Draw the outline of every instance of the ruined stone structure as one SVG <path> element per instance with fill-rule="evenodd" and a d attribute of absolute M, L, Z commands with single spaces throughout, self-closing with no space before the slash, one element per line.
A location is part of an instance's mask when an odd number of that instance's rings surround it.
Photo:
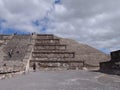
<path fill-rule="evenodd" d="M 101 52 L 98 50 L 85 44 L 82 44 L 70 39 L 66 39 L 55 36 L 51 34 L 29 34 L 27 35 L 0 35 L 0 73 L 15 72 L 23 71 L 27 71 L 32 67 L 33 63 L 35 63 L 37 67 L 37 69 L 43 69 L 41 70 L 48 69 L 83 69 L 83 67 L 89 68 L 90 67 L 99 67 L 99 63 L 105 61 L 109 60 L 109 55 L 107 55 L 102 52 Z"/>
<path fill-rule="evenodd" d="M 111 60 L 106 62 L 101 62 L 100 65 L 100 70 L 102 71 L 109 72 L 113 73 L 120 74 L 120 50 L 116 51 L 111 52 Z"/>
<path fill-rule="evenodd" d="M 120 50 L 115 51 L 111 52 L 111 60 L 115 62 L 120 62 Z"/>

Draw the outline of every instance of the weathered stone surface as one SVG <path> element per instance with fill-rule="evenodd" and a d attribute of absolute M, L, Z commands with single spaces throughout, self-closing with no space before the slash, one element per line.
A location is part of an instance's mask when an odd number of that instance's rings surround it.
<path fill-rule="evenodd" d="M 75 57 L 76 55 L 75 60 L 80 60 L 85 62 L 85 64 L 92 66 L 94 66 L 99 67 L 99 63 L 105 61 L 109 61 L 110 60 L 110 56 L 92 47 L 86 44 L 79 43 L 74 40 L 61 38 L 60 40 L 62 44 L 66 44 L 67 45 L 67 49 L 70 51 L 74 51 L 75 53 Z"/>
<path fill-rule="evenodd" d="M 24 71 L 26 67 L 26 63 L 27 62 L 23 61 L 27 53 L 28 53 L 27 50 L 29 46 L 31 40 L 31 36 L 29 35 L 5 35 L 4 37 L 4 34 L 1 38 L 1 40 L 4 40 L 4 43 L 7 43 L 5 44 L 3 44 L 0 48 L 1 51 L 0 52 L 1 57 L 2 57 L 4 58 L 0 58 L 0 74 L 14 73 L 17 72 Z M 11 52 L 11 57 L 9 56 L 8 52 Z"/>
<path fill-rule="evenodd" d="M 78 70 L 78 71 L 73 70 L 75 71 L 67 70 L 69 71 L 63 70 L 65 71 L 47 71 L 33 72 L 25 75 L 19 76 L 9 79 L 4 80 L 0 80 L 0 89 L 3 90 L 120 90 L 120 77 L 113 75 L 108 75 L 97 72 L 82 71 Z"/>

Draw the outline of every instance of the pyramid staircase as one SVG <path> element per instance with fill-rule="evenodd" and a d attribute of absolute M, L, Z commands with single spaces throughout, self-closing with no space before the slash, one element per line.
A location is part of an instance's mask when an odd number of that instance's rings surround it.
<path fill-rule="evenodd" d="M 32 66 L 34 62 L 35 64 L 36 62 L 37 68 L 41 69 L 46 68 L 52 69 L 55 68 L 53 69 L 57 68 L 62 69 L 60 68 L 68 69 L 72 69 L 81 68 L 82 61 L 75 60 L 75 52 L 70 51 L 67 49 L 67 45 L 63 44 L 60 43 L 60 39 L 58 38 L 57 38 L 51 34 L 37 34 L 35 41 L 34 49 L 32 53 L 32 60 L 30 62 L 30 66 Z"/>
<path fill-rule="evenodd" d="M 0 74 L 6 74 L 18 72 L 23 71 L 25 71 L 26 65 L 26 61 L 24 60 L 26 55 L 28 52 L 27 52 L 31 39 L 30 40 L 31 36 L 29 35 L 4 35 L 0 37 L 0 40 L 5 42 L 0 46 L 0 58 L 1 56 L 0 63 Z M 12 56 L 10 57 L 8 53 L 11 51 L 12 49 Z"/>

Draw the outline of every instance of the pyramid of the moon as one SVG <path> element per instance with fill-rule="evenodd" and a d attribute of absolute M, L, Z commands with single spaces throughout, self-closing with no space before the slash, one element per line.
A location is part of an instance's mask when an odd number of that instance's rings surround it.
<path fill-rule="evenodd" d="M 27 34 L 21 35 L 17 34 L 9 35 L 0 35 L 0 72 L 2 73 L 13 72 L 26 71 L 30 69 L 33 65 L 34 63 L 37 67 L 37 69 L 45 69 L 43 68 L 51 69 L 55 68 L 64 69 L 68 69 L 66 70 L 73 69 L 81 69 L 84 67 L 99 67 L 99 63 L 101 62 L 108 61 L 109 59 L 109 55 L 106 54 L 88 45 L 79 43 L 76 41 L 69 39 L 60 38 L 51 34 L 36 34 L 32 33 L 34 34 Z"/>

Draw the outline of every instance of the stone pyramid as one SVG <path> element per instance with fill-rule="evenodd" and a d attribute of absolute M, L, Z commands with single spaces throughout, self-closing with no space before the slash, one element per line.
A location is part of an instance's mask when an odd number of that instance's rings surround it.
<path fill-rule="evenodd" d="M 88 67 L 86 68 L 93 67 L 99 67 L 99 63 L 101 62 L 108 61 L 109 59 L 109 55 L 106 54 L 88 45 L 79 43 L 73 40 L 69 39 L 61 38 L 51 34 L 26 34 L 22 35 L 14 34 L 12 35 L 0 35 L 0 72 L 5 73 L 10 72 L 8 73 L 13 72 L 26 71 L 30 69 L 33 65 L 35 63 L 38 69 L 79 69 L 83 69 L 83 67 Z M 8 52 L 12 51 L 11 50 L 11 48 L 13 52 L 12 57 L 9 57 Z"/>

